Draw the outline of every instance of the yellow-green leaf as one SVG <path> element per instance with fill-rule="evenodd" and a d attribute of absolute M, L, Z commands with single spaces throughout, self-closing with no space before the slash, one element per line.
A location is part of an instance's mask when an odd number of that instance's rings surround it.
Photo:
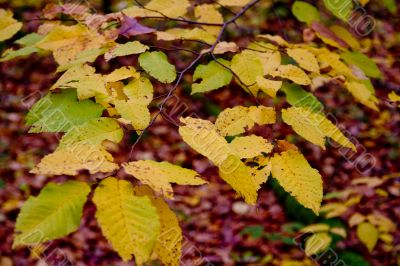
<path fill-rule="evenodd" d="M 145 45 L 144 45 L 138 41 L 131 41 L 133 42 L 129 42 L 122 44 L 118 44 L 110 49 L 104 56 L 106 60 L 107 61 L 108 61 L 116 57 L 124 56 L 129 55 L 136 54 L 140 54 L 146 51 L 149 47 Z"/>
<path fill-rule="evenodd" d="M 74 231 L 79 227 L 82 214 L 83 206 L 90 191 L 90 187 L 84 182 L 72 181 L 68 181 L 62 184 L 49 183 L 42 189 L 39 195 L 35 197 L 30 196 L 23 206 L 17 218 L 15 229 L 15 238 L 13 244 L 13 248 L 22 245 L 36 244 L 46 242 L 66 235 Z"/>
<path fill-rule="evenodd" d="M 256 80 L 258 76 L 263 76 L 264 71 L 264 67 L 259 57 L 255 53 L 247 52 L 241 52 L 243 53 L 236 54 L 233 58 L 231 62 L 231 67 L 232 71 L 236 74 L 242 84 L 247 87 L 251 87 L 256 85 Z"/>
<path fill-rule="evenodd" d="M 192 83 L 192 94 L 196 93 L 205 92 L 211 91 L 219 88 L 229 84 L 232 79 L 232 75 L 231 71 L 223 66 L 229 67 L 229 62 L 220 58 L 218 61 L 219 62 L 213 61 L 206 65 L 199 65 L 195 70 L 193 77 L 193 81 L 200 79 L 202 79 L 200 83 Z"/>
<path fill-rule="evenodd" d="M 156 52 L 148 52 L 142 53 L 139 57 L 139 63 L 142 68 L 153 77 L 161 82 L 166 83 L 170 83 L 174 81 L 176 77 L 176 73 L 174 65 L 170 64 L 167 57 L 163 52 L 158 51 Z"/>
<path fill-rule="evenodd" d="M 371 253 L 374 248 L 379 238 L 379 233 L 375 226 L 370 223 L 366 222 L 363 222 L 357 226 L 357 236 L 360 240 L 367 248 Z"/>
<path fill-rule="evenodd" d="M 321 176 L 317 170 L 311 167 L 302 154 L 295 150 L 289 150 L 280 154 L 276 154 L 271 158 L 272 170 L 272 175 L 279 183 L 283 188 L 286 191 L 296 198 L 301 205 L 314 211 L 314 213 L 318 214 L 321 205 L 323 193 L 322 180 Z"/>
<path fill-rule="evenodd" d="M 105 117 L 101 117 L 90 120 L 81 125 L 76 126 L 69 130 L 63 137 L 60 141 L 59 148 L 65 148 L 71 145 L 89 144 L 91 145 L 100 146 L 105 139 L 118 143 L 122 140 L 123 132 L 121 128 L 118 123 L 114 119 Z"/>
<path fill-rule="evenodd" d="M 171 183 L 175 183 L 181 185 L 201 185 L 207 182 L 200 178 L 199 174 L 193 170 L 180 167 L 181 166 L 174 165 L 167 162 L 159 162 L 148 160 L 142 160 L 140 161 L 130 162 L 123 165 L 124 168 L 127 173 L 133 176 L 144 184 L 150 186 L 155 192 L 159 193 L 168 198 L 173 198 L 173 192 L 172 188 Z"/>
<path fill-rule="evenodd" d="M 322 115 L 318 113 L 312 112 L 310 109 L 301 107 L 290 107 L 290 108 L 282 110 L 282 118 L 285 123 L 292 126 L 294 131 L 309 141 L 325 149 L 325 145 L 326 137 L 329 137 L 344 147 L 350 148 L 356 151 L 356 148 L 342 133 L 334 124 Z"/>
<path fill-rule="evenodd" d="M 96 189 L 94 194 L 93 201 L 97 207 L 96 218 L 102 230 L 102 233 L 111 244 L 114 250 L 117 251 L 124 261 L 129 261 L 134 254 L 137 265 L 141 265 L 148 261 L 155 245 L 160 232 L 160 223 L 156 208 L 152 204 L 150 200 L 147 196 L 135 196 L 132 185 L 127 181 L 117 179 L 112 176 L 103 180 Z"/>

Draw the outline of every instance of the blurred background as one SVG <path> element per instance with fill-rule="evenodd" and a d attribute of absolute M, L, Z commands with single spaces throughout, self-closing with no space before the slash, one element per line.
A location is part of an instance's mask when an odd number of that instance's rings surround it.
<path fill-rule="evenodd" d="M 205 158 L 195 152 L 182 142 L 175 124 L 160 117 L 134 148 L 133 159 L 163 160 L 194 169 L 204 176 L 210 184 L 199 187 L 175 186 L 175 200 L 169 204 L 177 214 L 184 233 L 182 265 L 273 265 L 325 265 L 324 256 L 336 256 L 348 265 L 400 265 L 400 235 L 398 224 L 400 217 L 400 116 L 398 106 L 387 100 L 388 93 L 393 90 L 400 92 L 400 39 L 399 16 L 391 15 L 379 1 L 372 1 L 365 8 L 377 21 L 375 31 L 365 38 L 365 52 L 378 63 L 384 77 L 373 82 L 380 102 L 380 112 L 373 111 L 357 103 L 347 91 L 336 84 L 327 84 L 313 92 L 324 105 L 326 112 L 333 116 L 357 144 L 358 154 L 346 154 L 330 144 L 325 151 L 296 135 L 289 126 L 279 123 L 270 127 L 255 127 L 251 132 L 271 140 L 284 139 L 299 146 L 311 165 L 319 170 L 324 180 L 324 215 L 317 217 L 310 211 L 302 207 L 271 178 L 260 190 L 257 206 L 249 206 L 235 196 L 234 191 L 218 177 L 217 169 Z M 101 234 L 94 217 L 95 207 L 90 201 L 85 207 L 83 221 L 80 229 L 68 236 L 34 248 L 11 249 L 15 219 L 24 201 L 31 195 L 36 195 L 49 180 L 56 182 L 72 178 L 63 176 L 50 178 L 28 174 L 29 170 L 44 156 L 56 148 L 60 135 L 47 133 L 27 134 L 28 128 L 24 123 L 24 117 L 31 105 L 44 95 L 59 76 L 55 71 L 57 67 L 51 55 L 35 55 L 0 63 L 0 265 L 132 265 L 122 262 Z M 227 31 L 225 39 L 246 45 L 259 33 L 277 34 L 292 42 L 302 42 L 305 25 L 294 19 L 290 9 L 292 1 L 271 1 L 265 0 L 250 11 Z M 165 110 L 171 120 L 177 121 L 178 117 L 197 113 L 200 117 L 214 121 L 223 108 L 256 103 L 253 99 L 235 84 L 206 94 L 190 96 L 191 76 L 187 75 Z M 41 11 L 49 1 L 31 0 L 0 1 L 0 8 L 11 9 L 18 20 L 24 22 L 24 28 L 10 41 L 0 43 L 1 52 L 11 46 L 13 40 L 36 30 L 41 22 Z M 301 238 L 305 227 L 318 223 L 328 224 L 332 240 L 327 254 L 313 258 L 306 258 Z M 163 47 L 171 62 L 182 70 L 193 58 L 193 54 L 180 51 L 175 47 L 185 47 L 195 50 L 202 50 L 201 44 L 195 43 L 190 44 L 177 41 L 156 43 L 154 36 L 139 36 L 146 44 Z M 379 240 L 371 252 L 360 242 L 354 222 L 358 214 L 375 221 L 379 232 Z M 127 161 L 131 147 L 139 135 L 128 130 L 121 145 L 107 144 L 118 163 Z M 100 13 L 115 12 L 132 5 L 134 1 L 106 1 L 81 1 Z M 132 55 L 107 62 L 100 58 L 93 64 L 100 73 L 107 73 L 118 66 L 137 64 L 137 57 Z M 277 99 L 263 98 L 260 103 L 279 108 L 288 105 L 279 93 Z M 158 102 L 167 91 L 165 86 L 155 85 L 156 99 L 152 104 L 152 110 L 156 111 Z M 81 172 L 74 180 L 94 180 L 103 176 Z M 145 21 L 140 23 L 159 29 L 166 27 L 163 21 Z M 119 178 L 127 178 L 120 171 Z M 208 3 L 213 1 L 198 1 L 198 3 Z M 175 22 L 168 22 L 170 28 Z M 313 1 L 318 6 L 320 1 Z"/>

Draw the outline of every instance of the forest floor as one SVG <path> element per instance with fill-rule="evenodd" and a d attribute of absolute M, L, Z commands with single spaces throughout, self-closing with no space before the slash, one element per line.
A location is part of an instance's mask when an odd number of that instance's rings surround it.
<path fill-rule="evenodd" d="M 348 236 L 339 242 L 334 252 L 341 253 L 350 251 L 359 254 L 372 265 L 398 265 L 400 248 L 400 233 L 398 225 L 391 248 L 386 246 L 380 241 L 371 254 L 358 240 L 355 229 L 348 226 L 348 219 L 355 211 L 363 214 L 380 213 L 396 223 L 400 220 L 400 115 L 398 107 L 386 101 L 389 86 L 400 89 L 400 44 L 385 48 L 385 41 L 389 34 L 396 34 L 391 23 L 381 20 L 376 34 L 372 36 L 374 45 L 369 53 L 381 62 L 380 66 L 386 78 L 374 84 L 381 103 L 379 113 L 359 105 L 343 88 L 331 84 L 316 90 L 316 97 L 325 104 L 325 111 L 337 120 L 342 128 L 357 141 L 358 153 L 350 155 L 330 145 L 325 151 L 295 135 L 291 128 L 281 123 L 270 127 L 256 127 L 250 131 L 271 140 L 285 139 L 297 144 L 312 166 L 320 171 L 324 180 L 324 194 L 354 188 L 360 196 L 359 203 L 349 207 L 341 216 L 331 219 L 333 223 L 342 223 L 346 228 Z M 266 265 L 270 262 L 288 259 L 303 260 L 305 256 L 302 248 L 290 241 L 295 235 L 293 228 L 320 221 L 324 219 L 303 213 L 286 195 L 281 196 L 272 179 L 261 187 L 257 206 L 248 206 L 235 196 L 234 191 L 218 177 L 217 169 L 205 158 L 195 152 L 182 142 L 175 124 L 160 117 L 134 149 L 133 159 L 149 159 L 170 161 L 198 171 L 210 183 L 200 187 L 174 187 L 176 198 L 170 205 L 178 215 L 184 234 L 183 265 L 206 265 L 207 261 L 215 265 Z M 86 205 L 82 225 L 76 232 L 33 251 L 28 248 L 11 250 L 15 220 L 21 206 L 29 195 L 35 195 L 49 180 L 57 182 L 71 178 L 65 176 L 50 178 L 29 174 L 29 170 L 44 156 L 56 148 L 59 136 L 52 134 L 27 134 L 29 129 L 24 123 L 24 117 L 31 105 L 46 93 L 57 77 L 53 74 L 57 66 L 51 57 L 32 56 L 0 64 L 0 235 L 0 265 L 45 265 L 38 257 L 44 258 L 49 265 L 57 265 L 65 257 L 74 265 L 124 265 L 102 235 L 94 218 L 95 208 L 91 202 Z M 239 87 L 233 86 L 192 98 L 188 89 L 191 80 L 186 79 L 166 108 L 167 113 L 172 112 L 174 104 L 179 103 L 183 117 L 196 113 L 201 117 L 213 120 L 222 109 L 255 102 Z M 273 14 L 259 31 L 283 35 L 294 41 L 299 39 L 300 28 L 293 19 L 278 20 Z M 137 136 L 127 134 L 121 145 L 108 145 L 117 162 L 127 162 L 131 146 Z M 381 177 L 394 173 L 398 173 L 377 186 L 369 184 L 355 185 L 353 180 L 362 177 Z M 73 178 L 79 180 L 94 180 L 103 176 L 84 172 Z M 103 61 L 96 61 L 96 67 L 106 73 L 111 66 Z M 166 94 L 166 88 L 159 86 L 156 90 L 156 96 Z M 127 57 L 118 62 L 128 66 L 134 59 Z M 265 98 L 260 103 L 271 106 L 273 100 Z M 388 57 L 395 58 L 395 63 L 390 66 L 386 63 Z M 373 159 L 371 164 L 364 165 L 366 155 Z M 344 201 L 333 197 L 323 203 Z M 273 103 L 283 106 L 285 101 L 278 99 Z M 185 62 L 179 63 L 180 58 L 175 58 L 176 64 L 184 66 Z M 127 178 L 124 173 L 119 172 L 118 177 Z M 176 120 L 178 115 L 169 113 Z M 154 102 L 153 111 L 158 106 Z"/>

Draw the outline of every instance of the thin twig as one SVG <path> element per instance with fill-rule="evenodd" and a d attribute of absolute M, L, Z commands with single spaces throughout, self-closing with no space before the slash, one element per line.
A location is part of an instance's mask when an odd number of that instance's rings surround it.
<path fill-rule="evenodd" d="M 167 102 L 171 97 L 183 78 L 184 74 L 192 68 L 204 55 L 208 53 L 212 55 L 216 45 L 220 42 L 225 31 L 228 26 L 236 21 L 240 17 L 249 9 L 261 0 L 253 0 L 243 7 L 240 12 L 238 12 L 235 16 L 228 20 L 223 23 L 219 33 L 215 41 L 211 46 L 207 53 L 201 53 L 185 68 L 180 72 L 176 81 L 172 88 L 168 91 L 167 95 L 163 100 L 159 106 L 159 110 L 158 111 L 151 120 L 147 127 L 142 131 L 131 148 L 129 156 L 129 160 L 132 160 L 133 151 L 135 147 L 139 142 L 146 131 L 151 127 L 162 112 Z M 135 0 L 139 5 L 143 6 L 136 0 Z"/>

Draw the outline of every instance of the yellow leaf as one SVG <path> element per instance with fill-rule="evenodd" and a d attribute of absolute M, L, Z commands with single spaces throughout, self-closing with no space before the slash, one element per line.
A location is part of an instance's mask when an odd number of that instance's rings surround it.
<path fill-rule="evenodd" d="M 276 154 L 271 158 L 272 170 L 272 175 L 279 183 L 283 188 L 286 191 L 296 198 L 301 205 L 314 211 L 314 213 L 318 214 L 320 207 L 323 195 L 322 180 L 321 176 L 317 170 L 312 168 L 302 154 L 295 150 L 289 150 L 280 154 Z"/>
<path fill-rule="evenodd" d="M 239 51 L 239 48 L 235 42 L 219 42 L 215 47 L 213 53 L 216 54 L 223 54 L 229 52 L 235 53 Z M 209 51 L 209 49 L 207 50 L 205 50 L 205 52 Z"/>
<path fill-rule="evenodd" d="M 51 90 L 58 88 L 64 89 L 69 88 L 76 88 L 77 90 L 78 99 L 82 100 L 90 98 L 98 94 L 107 94 L 104 77 L 100 74 L 95 73 L 95 69 L 88 65 L 78 65 L 72 67 L 65 72 L 57 81 L 51 88 Z"/>
<path fill-rule="evenodd" d="M 92 174 L 99 172 L 111 172 L 118 169 L 118 165 L 114 163 L 112 155 L 102 148 L 100 147 L 88 144 L 74 144 L 74 145 L 58 149 L 54 152 L 44 157 L 38 165 L 29 172 L 31 173 L 41 175 L 77 175 L 79 170 L 86 169 Z"/>
<path fill-rule="evenodd" d="M 379 239 L 383 241 L 384 243 L 388 244 L 392 244 L 394 239 L 392 235 L 385 233 L 384 234 L 380 234 L 379 237 Z"/>
<path fill-rule="evenodd" d="M 155 245 L 160 231 L 160 223 L 156 208 L 152 204 L 150 200 L 147 196 L 135 196 L 132 185 L 127 181 L 123 180 L 119 180 L 113 177 L 110 177 L 103 180 L 96 189 L 93 197 L 93 201 L 96 206 L 96 218 L 102 230 L 103 234 L 124 261 L 129 261 L 134 253 L 137 265 L 141 265 L 145 262 L 148 261 Z"/>
<path fill-rule="evenodd" d="M 140 73 L 138 73 L 134 67 L 130 66 L 125 66 L 120 68 L 119 68 L 106 75 L 105 76 L 105 81 L 108 82 L 114 82 L 130 78 L 134 78 L 136 79 L 140 78 Z"/>
<path fill-rule="evenodd" d="M 326 64 L 324 65 L 329 65 L 337 74 L 346 76 L 347 77 L 351 78 L 356 79 L 351 69 L 344 63 L 340 60 L 340 55 L 329 51 L 330 50 L 323 49 L 325 50 L 320 50 L 317 55 L 317 58 L 321 65 Z"/>
<path fill-rule="evenodd" d="M 10 38 L 19 31 L 22 27 L 22 23 L 19 22 L 13 18 L 13 14 L 12 12 L 8 10 L 0 9 L 0 41 L 2 41 L 6 40 Z"/>
<path fill-rule="evenodd" d="M 216 38 L 214 35 L 200 28 L 185 29 L 179 28 L 175 28 L 164 31 L 158 31 L 156 32 L 157 38 L 157 40 L 163 40 L 168 41 L 184 39 L 193 40 L 197 40 L 205 42 L 211 44 L 215 42 Z"/>
<path fill-rule="evenodd" d="M 148 104 L 152 101 L 153 97 L 153 86 L 150 81 L 150 80 L 144 77 L 140 77 L 140 78 L 134 80 L 130 82 L 125 86 L 123 87 L 123 91 L 126 96 L 130 99 L 132 100 L 136 99 L 141 101 L 144 104 Z"/>
<path fill-rule="evenodd" d="M 256 36 L 259 38 L 266 39 L 271 42 L 275 43 L 280 46 L 289 47 L 291 46 L 288 42 L 281 37 L 282 36 L 276 35 L 265 34 L 261 35 Z"/>
<path fill-rule="evenodd" d="M 295 48 L 291 49 L 287 49 L 287 54 L 291 57 L 298 63 L 300 67 L 306 70 L 312 72 L 320 74 L 319 73 L 319 66 L 318 62 L 316 58 L 312 53 L 305 49 L 299 48 Z"/>
<path fill-rule="evenodd" d="M 273 98 L 277 97 L 276 96 L 277 91 L 281 88 L 283 83 L 282 81 L 278 81 L 267 79 L 261 76 L 258 76 L 256 80 L 257 84 L 257 85 L 262 91 L 268 95 Z"/>
<path fill-rule="evenodd" d="M 223 23 L 223 18 L 221 14 L 218 10 L 216 5 L 210 4 L 200 4 L 202 5 L 197 5 L 194 10 L 195 17 L 196 17 L 198 22 L 214 23 L 221 24 Z M 219 34 L 221 27 L 219 26 L 203 26 L 204 30 L 216 36 Z"/>
<path fill-rule="evenodd" d="M 299 232 L 308 233 L 326 232 L 330 230 L 330 226 L 327 224 L 323 223 L 319 223 L 317 224 L 312 224 L 302 228 Z"/>
<path fill-rule="evenodd" d="M 236 137 L 229 145 L 233 153 L 237 155 L 241 158 L 252 158 L 262 154 L 263 153 L 270 153 L 274 146 L 265 139 L 259 136 L 253 135 L 250 136 L 238 137 Z"/>
<path fill-rule="evenodd" d="M 357 236 L 360 240 L 367 248 L 371 253 L 372 251 L 376 245 L 377 241 L 378 241 L 379 233 L 375 226 L 367 222 L 362 222 L 364 223 L 359 224 L 356 231 L 357 235 Z"/>
<path fill-rule="evenodd" d="M 219 173 L 220 177 L 232 187 L 240 196 L 244 198 L 245 202 L 249 204 L 255 204 L 257 200 L 257 192 L 260 187 L 253 179 L 249 168 L 242 162 L 238 156 L 234 155 L 228 155 L 226 159 L 223 161 L 219 167 Z"/>
<path fill-rule="evenodd" d="M 377 177 L 362 177 L 360 178 L 352 179 L 351 184 L 356 185 L 366 185 L 369 187 L 373 188 L 379 186 L 384 183 L 385 180 L 381 178 Z"/>
<path fill-rule="evenodd" d="M 276 115 L 275 111 L 272 107 L 258 106 L 245 107 L 243 106 L 237 106 L 233 108 L 228 108 L 221 112 L 218 117 L 215 123 L 215 126 L 218 133 L 223 136 L 232 136 L 244 133 L 246 128 L 249 129 L 253 127 L 255 123 L 262 125 L 271 124 L 275 123 L 276 119 Z"/>
<path fill-rule="evenodd" d="M 318 113 L 315 113 L 306 108 L 298 107 L 290 107 L 290 108 L 282 110 L 282 118 L 285 123 L 292 126 L 295 132 L 302 136 L 307 140 L 325 149 L 325 138 L 329 137 L 331 138 L 342 146 L 356 150 L 355 146 L 347 139 L 335 125 L 322 115 Z"/>
<path fill-rule="evenodd" d="M 345 229 L 346 228 L 340 227 L 333 227 L 335 228 L 331 228 L 330 232 L 337 235 L 341 236 L 341 237 L 345 238 L 347 237 L 347 233 Z"/>
<path fill-rule="evenodd" d="M 320 210 L 320 213 L 323 213 L 326 218 L 330 218 L 339 217 L 343 214 L 348 210 L 348 206 L 344 205 L 346 204 L 338 203 L 330 203 L 323 205 Z"/>
<path fill-rule="evenodd" d="M 63 65 L 67 63 L 76 59 L 77 54 L 85 50 L 94 49 L 99 48 L 107 42 L 104 36 L 101 35 L 94 31 L 90 30 L 86 27 L 82 25 L 78 24 L 72 26 L 58 25 L 52 28 L 50 32 L 40 41 L 35 45 L 38 47 L 45 50 L 49 50 L 53 52 L 53 56 L 59 65 Z"/>
<path fill-rule="evenodd" d="M 73 67 L 69 69 L 64 73 L 61 76 L 57 81 L 49 90 L 53 90 L 57 88 L 70 87 L 69 83 L 71 83 L 82 78 L 91 76 L 95 74 L 96 70 L 95 68 L 86 64 L 84 65 L 78 65 Z"/>
<path fill-rule="evenodd" d="M 189 8 L 190 4 L 188 0 L 151 0 L 145 7 L 150 10 L 155 10 L 169 17 L 180 17 L 184 16 L 187 12 L 188 7 Z"/>
<path fill-rule="evenodd" d="M 380 111 L 379 110 L 377 106 L 378 100 L 371 89 L 367 87 L 366 83 L 356 81 L 354 80 L 350 80 L 345 83 L 345 86 L 348 91 L 352 94 L 355 99 L 364 105 L 376 111 Z"/>
<path fill-rule="evenodd" d="M 393 102 L 400 102 L 400 95 L 396 94 L 395 90 L 394 92 L 393 90 L 392 92 L 388 94 L 388 98 Z"/>
<path fill-rule="evenodd" d="M 220 135 L 217 132 L 214 125 L 210 121 L 188 117 L 179 119 L 184 124 L 179 127 L 179 133 L 187 144 L 199 153 L 206 157 L 210 160 L 218 167 L 227 157 L 231 152 L 230 148 L 226 140 Z"/>
<path fill-rule="evenodd" d="M 360 50 L 360 44 L 358 40 L 354 37 L 352 33 L 351 33 L 345 28 L 341 26 L 337 25 L 334 25 L 330 27 L 330 30 L 335 33 L 338 37 L 344 41 L 354 50 Z"/>
<path fill-rule="evenodd" d="M 153 206 L 157 209 L 157 213 L 160 221 L 161 226 L 161 230 L 156 242 L 154 249 L 154 251 L 159 259 L 166 265 L 175 266 L 179 266 L 180 259 L 182 251 L 181 252 L 182 240 L 182 231 L 179 225 L 179 222 L 175 214 L 169 207 L 167 203 L 161 198 L 155 197 L 153 191 L 148 187 L 146 186 L 134 187 L 135 194 L 139 196 L 146 196 L 150 199 Z"/>
<path fill-rule="evenodd" d="M 277 70 L 272 73 L 272 76 L 277 77 L 277 76 L 283 78 L 288 79 L 299 85 L 310 85 L 311 81 L 307 74 L 300 68 L 294 65 L 280 65 L 277 69 Z"/>
<path fill-rule="evenodd" d="M 257 197 L 257 192 L 260 187 L 260 184 L 265 182 L 268 177 L 270 168 L 266 167 L 259 171 L 246 166 L 237 155 L 233 154 L 232 150 L 226 140 L 216 132 L 215 126 L 209 121 L 187 117 L 188 118 L 181 118 L 181 122 L 185 125 L 179 126 L 179 132 L 185 142 L 198 152 L 212 161 L 215 165 L 219 167 L 219 171 L 220 177 L 232 187 L 240 196 L 244 198 L 247 203 L 251 204 L 255 204 Z"/>
<path fill-rule="evenodd" d="M 249 0 L 218 0 L 218 3 L 223 6 L 233 6 L 242 7 L 249 3 L 251 1 Z"/>
<path fill-rule="evenodd" d="M 324 233 L 317 233 L 307 238 L 306 242 L 305 243 L 305 252 L 307 256 L 309 256 L 317 254 L 326 250 L 329 246 L 332 240 L 331 236 L 327 233 L 323 232 Z"/>
<path fill-rule="evenodd" d="M 144 8 L 137 6 L 133 6 L 122 10 L 123 14 L 132 17 L 160 17 L 165 16 L 174 18 L 183 17 L 187 12 L 188 7 L 189 8 L 190 4 L 188 0 L 152 0 L 146 4 Z"/>
<path fill-rule="evenodd" d="M 396 229 L 396 225 L 388 218 L 380 214 L 370 214 L 366 217 L 369 222 L 377 227 L 379 231 L 384 232 L 394 232 Z"/>
<path fill-rule="evenodd" d="M 199 177 L 198 173 L 192 170 L 183 168 L 182 167 L 165 162 L 157 162 L 149 160 L 142 160 L 140 161 L 130 162 L 123 165 L 124 168 L 127 173 L 133 176 L 144 184 L 149 186 L 157 193 L 159 193 L 168 198 L 173 198 L 173 192 L 172 188 L 171 183 L 175 183 L 181 185 L 201 185 L 207 183 Z"/>
<path fill-rule="evenodd" d="M 147 106 L 149 104 L 140 99 L 131 99 L 126 101 L 124 100 L 115 100 L 114 103 L 116 111 L 120 114 L 123 119 L 128 120 L 136 131 L 141 131 L 145 129 L 149 124 L 151 120 L 150 112 Z"/>
<path fill-rule="evenodd" d="M 123 88 L 123 93 L 129 99 L 114 99 L 113 102 L 116 110 L 121 116 L 127 122 L 132 124 L 133 128 L 138 131 L 144 130 L 149 124 L 151 120 L 150 112 L 148 106 L 153 98 L 153 87 L 151 83 L 148 79 L 144 77 L 140 77 L 139 79 L 135 79 L 131 81 L 125 86 Z"/>

